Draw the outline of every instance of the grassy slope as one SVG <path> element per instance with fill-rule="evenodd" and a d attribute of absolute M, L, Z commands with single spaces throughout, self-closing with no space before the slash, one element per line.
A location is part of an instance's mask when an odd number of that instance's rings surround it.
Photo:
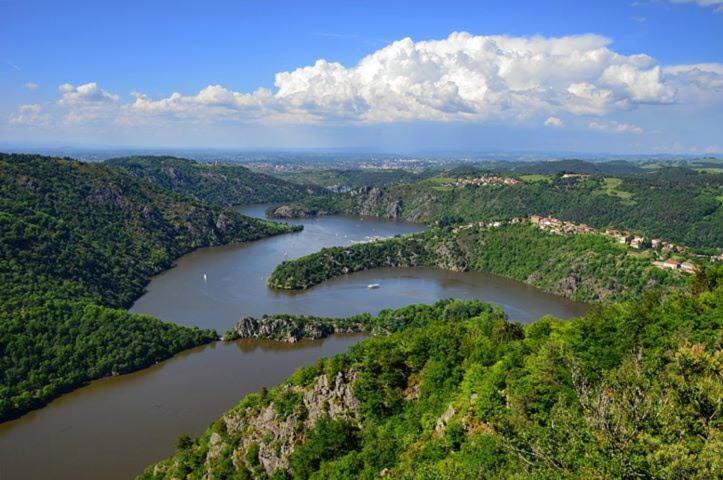
<path fill-rule="evenodd" d="M 215 339 L 215 333 L 166 324 L 149 318 L 111 309 L 127 306 L 141 294 L 151 275 L 169 267 L 175 258 L 197 247 L 255 239 L 291 230 L 287 226 L 245 217 L 230 210 L 214 207 L 163 191 L 119 170 L 104 165 L 80 163 L 74 160 L 22 155 L 0 155 L 0 421 L 43 404 L 58 394 L 93 378 L 141 367 L 167 357 L 184 348 Z"/>

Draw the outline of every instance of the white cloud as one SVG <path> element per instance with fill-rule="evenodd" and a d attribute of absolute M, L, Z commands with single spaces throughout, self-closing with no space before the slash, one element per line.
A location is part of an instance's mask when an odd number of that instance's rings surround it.
<path fill-rule="evenodd" d="M 700 64 L 693 64 L 670 66 L 662 69 L 666 83 L 674 86 L 678 91 L 677 100 L 681 103 L 692 105 L 699 105 L 716 109 L 723 105 L 723 64 L 713 63 L 704 63 Z"/>
<path fill-rule="evenodd" d="M 714 11 L 719 13 L 723 11 L 723 0 L 669 0 L 673 3 L 679 3 L 677 4 L 687 3 L 694 3 L 702 7 L 714 7 Z"/>
<path fill-rule="evenodd" d="M 483 120 L 492 117 L 518 119 L 538 115 L 562 113 L 602 115 L 613 111 L 632 108 L 641 103 L 670 103 L 676 91 L 663 83 L 659 66 L 647 55 L 621 55 L 609 49 L 609 39 L 595 35 L 570 36 L 558 38 L 491 36 L 476 36 L 466 33 L 454 33 L 444 40 L 415 42 L 408 38 L 393 43 L 369 55 L 352 67 L 322 60 L 290 72 L 277 73 L 275 81 L 276 93 L 262 90 L 247 94 L 229 91 L 219 86 L 210 86 L 195 95 L 186 96 L 177 93 L 157 101 L 138 94 L 133 109 L 146 113 L 182 115 L 210 110 L 241 118 L 262 118 L 267 120 L 391 122 L 409 120 Z"/>
<path fill-rule="evenodd" d="M 79 85 L 74 85 L 67 83 L 59 86 L 59 90 L 62 94 L 58 104 L 69 109 L 63 117 L 64 123 L 80 123 L 99 120 L 99 119 L 109 117 L 116 117 L 119 112 L 119 96 L 111 93 L 99 87 L 97 83 L 92 82 Z"/>
<path fill-rule="evenodd" d="M 625 123 L 621 123 L 614 121 L 593 121 L 588 124 L 589 128 L 597 131 L 624 134 L 628 133 L 635 134 L 640 134 L 644 133 L 643 128 L 633 124 Z"/>
<path fill-rule="evenodd" d="M 35 90 L 36 90 L 40 87 L 39 86 L 37 83 L 31 82 L 26 82 L 24 85 L 25 88 L 32 91 Z"/>
<path fill-rule="evenodd" d="M 723 65 L 714 63 L 663 67 L 646 54 L 623 55 L 612 50 L 608 38 L 591 34 L 556 38 L 536 37 L 476 36 L 466 33 L 452 33 L 447 39 L 415 42 L 408 37 L 392 43 L 363 58 L 353 67 L 323 60 L 295 70 L 276 74 L 274 91 L 262 88 L 249 92 L 236 92 L 219 85 L 210 85 L 195 94 L 174 93 L 164 98 L 153 98 L 142 93 L 132 92 L 134 100 L 128 103 L 93 82 L 78 85 L 66 84 L 60 86 L 61 97 L 57 105 L 65 121 L 73 123 L 104 118 L 123 125 L 157 124 L 175 119 L 185 122 L 210 123 L 216 121 L 368 124 L 423 120 L 438 121 L 472 121 L 501 120 L 506 122 L 535 121 L 558 119 L 567 115 L 600 117 L 650 104 L 661 105 L 684 102 L 712 105 L 723 103 Z"/>
<path fill-rule="evenodd" d="M 563 125 L 563 121 L 558 117 L 551 116 L 546 119 L 544 123 L 544 126 L 551 127 L 562 127 Z"/>
<path fill-rule="evenodd" d="M 59 102 L 64 105 L 84 105 L 108 103 L 115 102 L 119 100 L 118 96 L 100 88 L 95 82 L 78 85 L 74 85 L 66 83 L 59 86 L 59 91 L 63 94 Z"/>
<path fill-rule="evenodd" d="M 10 123 L 18 125 L 32 125 L 36 126 L 40 125 L 44 125 L 48 123 L 50 119 L 50 115 L 43 111 L 43 107 L 39 104 L 27 104 L 19 106 L 16 113 L 10 117 Z"/>

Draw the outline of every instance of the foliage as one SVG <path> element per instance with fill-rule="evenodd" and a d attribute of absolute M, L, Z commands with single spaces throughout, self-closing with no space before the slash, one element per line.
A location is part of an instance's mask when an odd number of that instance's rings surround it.
<path fill-rule="evenodd" d="M 632 250 L 600 235 L 557 235 L 545 232 L 526 223 L 491 228 L 471 227 L 455 233 L 449 228 L 432 229 L 424 233 L 344 247 L 325 248 L 318 252 L 301 258 L 281 263 L 274 271 L 267 282 L 274 288 L 292 289 L 307 288 L 335 276 L 367 269 L 382 267 L 436 266 L 444 268 L 490 272 L 534 285 L 546 291 L 582 301 L 589 301 L 634 298 L 649 288 L 681 288 L 686 281 L 678 272 L 664 271 L 654 267 L 649 256 Z"/>
<path fill-rule="evenodd" d="M 168 357 L 180 350 L 215 339 L 215 333 L 166 324 L 145 316 L 131 315 L 108 307 L 120 308 L 129 306 L 142 292 L 151 275 L 169 267 L 175 258 L 195 248 L 235 241 L 247 241 L 289 231 L 293 227 L 245 217 L 233 211 L 211 206 L 176 195 L 140 181 L 128 173 L 100 164 L 88 164 L 72 160 L 29 155 L 0 155 L 0 342 L 0 421 L 40 406 L 55 396 L 94 378 L 141 368 Z"/>
<path fill-rule="evenodd" d="M 353 421 L 326 418 L 297 439 L 289 471 L 275 474 L 294 478 L 369 479 L 373 478 L 412 479 L 680 478 L 703 479 L 719 477 L 723 432 L 720 414 L 723 392 L 721 336 L 723 324 L 723 286 L 717 283 L 723 266 L 708 274 L 711 289 L 694 296 L 676 292 L 663 297 L 649 292 L 641 301 L 594 308 L 585 316 L 565 322 L 547 317 L 525 326 L 509 323 L 499 309 L 483 309 L 457 301 L 407 308 L 407 314 L 415 310 L 427 319 L 390 335 L 367 339 L 343 354 L 302 370 L 321 376 L 334 363 L 357 373 L 353 391 L 360 404 Z M 190 479 L 204 478 L 207 465 L 202 458 L 191 464 L 178 455 L 146 470 L 142 478 L 158 480 L 172 477 L 172 466 L 185 466 Z M 194 448 L 203 452 L 209 435 L 203 435 Z"/>
<path fill-rule="evenodd" d="M 316 425 L 314 429 L 309 435 L 305 443 L 295 450 L 291 456 L 290 461 L 294 479 L 308 479 L 321 466 L 322 462 L 335 458 L 357 448 L 359 443 L 358 428 L 349 422 L 327 418 L 323 418 Z"/>
<path fill-rule="evenodd" d="M 134 156 L 107 160 L 107 164 L 127 171 L 141 179 L 157 185 L 166 190 L 175 192 L 210 204 L 228 207 L 248 204 L 296 200 L 311 194 L 320 194 L 324 191 L 317 187 L 289 182 L 272 176 L 254 172 L 240 165 L 222 164 L 204 164 L 187 159 L 165 156 Z"/>
<path fill-rule="evenodd" d="M 561 175 L 551 176 L 549 181 L 529 180 L 510 186 L 471 186 L 455 188 L 440 188 L 434 179 L 373 189 L 359 190 L 346 194 L 307 199 L 293 206 L 295 211 L 309 214 L 332 213 L 360 213 L 384 217 L 389 215 L 390 207 L 399 205 L 399 218 L 430 223 L 446 218 L 455 218 L 463 222 L 504 220 L 538 214 L 590 225 L 596 228 L 611 227 L 634 230 L 652 238 L 658 238 L 716 253 L 723 243 L 723 203 L 719 200 L 723 189 L 723 174 L 699 172 L 691 169 L 675 167 L 617 177 L 597 175 L 586 178 L 565 178 Z M 545 173 L 545 169 L 531 169 L 536 173 Z M 509 174 L 524 179 L 518 173 Z"/>
<path fill-rule="evenodd" d="M 401 183 L 410 183 L 431 175 L 431 172 L 426 172 L 417 173 L 405 170 L 397 170 L 339 169 L 328 169 L 322 170 L 315 169 L 284 173 L 274 174 L 283 179 L 302 184 L 308 184 L 317 185 L 328 189 L 355 188 L 365 186 L 383 186 Z"/>

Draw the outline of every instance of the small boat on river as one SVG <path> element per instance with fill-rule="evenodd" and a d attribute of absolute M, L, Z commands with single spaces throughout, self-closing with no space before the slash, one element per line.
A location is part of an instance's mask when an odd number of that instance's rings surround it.
<path fill-rule="evenodd" d="M 366 287 L 369 289 L 375 289 L 380 288 L 380 284 L 376 283 L 372 283 L 374 284 L 370 284 Z"/>

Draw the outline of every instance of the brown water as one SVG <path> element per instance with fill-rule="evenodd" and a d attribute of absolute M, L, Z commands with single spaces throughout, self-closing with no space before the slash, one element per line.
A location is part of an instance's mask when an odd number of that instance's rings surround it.
<path fill-rule="evenodd" d="M 16 420 L 0 425 L 0 480 L 21 479 L 128 479 L 141 472 L 146 465 L 172 454 L 176 438 L 182 434 L 197 435 L 245 394 L 278 383 L 297 368 L 346 349 L 361 338 L 354 335 L 292 345 L 254 341 L 210 345 L 187 351 L 161 364 L 133 374 L 99 380 L 53 401 L 50 405 Z M 308 254 L 326 246 L 342 245 L 376 236 L 391 236 L 420 230 L 419 225 L 364 218 L 329 217 L 302 221 L 305 231 L 245 244 L 198 250 L 180 259 L 176 267 L 154 278 L 145 294 L 130 311 L 150 314 L 182 324 L 227 330 L 240 316 L 279 312 L 339 316 L 447 298 L 476 298 L 502 305 L 512 319 L 527 322 L 546 314 L 567 318 L 584 313 L 586 306 L 541 292 L 531 287 L 489 274 L 449 272 L 428 268 L 372 270 L 334 279 L 304 292 L 277 292 L 265 287 L 265 279 L 281 260 Z M 247 207 L 243 212 L 261 217 L 263 206 Z M 379 283 L 382 288 L 369 290 L 369 283 Z"/>

